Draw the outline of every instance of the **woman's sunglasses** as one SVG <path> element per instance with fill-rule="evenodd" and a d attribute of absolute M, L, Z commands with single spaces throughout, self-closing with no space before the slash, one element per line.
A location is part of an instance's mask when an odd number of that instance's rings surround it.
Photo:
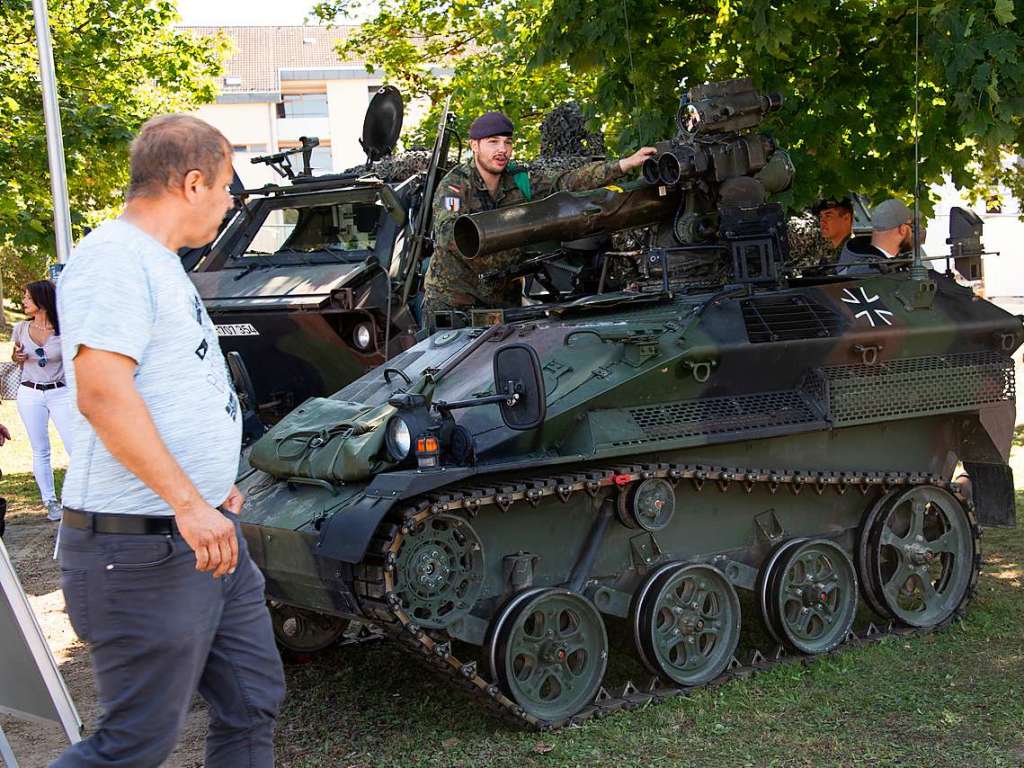
<path fill-rule="evenodd" d="M 35 353 L 38 358 L 41 358 L 37 361 L 39 366 L 40 367 L 45 367 L 47 363 L 47 360 L 44 349 L 40 348 L 36 348 Z"/>

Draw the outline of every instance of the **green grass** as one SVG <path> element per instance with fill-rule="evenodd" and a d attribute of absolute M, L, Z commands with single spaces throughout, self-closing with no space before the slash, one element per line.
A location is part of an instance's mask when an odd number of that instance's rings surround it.
<path fill-rule="evenodd" d="M 8 525 L 29 522 L 30 518 L 37 518 L 45 513 L 45 509 L 42 505 L 34 478 L 30 471 L 13 474 L 5 473 L 0 483 L 0 497 L 7 499 L 7 510 L 6 521 Z M 65 472 L 64 468 L 57 468 L 54 472 L 55 484 L 59 495 Z"/>
<path fill-rule="evenodd" d="M 300 768 L 314 766 L 712 766 L 1024 766 L 1024 530 L 986 531 L 982 542 L 988 563 L 967 619 L 943 632 L 914 639 L 892 638 L 808 665 L 790 665 L 676 700 L 547 735 L 514 729 L 487 716 L 460 693 L 451 692 L 388 644 L 332 649 L 306 664 L 288 664 L 289 694 L 277 736 L 279 764 Z M 621 677 L 631 651 L 619 628 L 612 627 L 613 644 L 610 674 Z"/>

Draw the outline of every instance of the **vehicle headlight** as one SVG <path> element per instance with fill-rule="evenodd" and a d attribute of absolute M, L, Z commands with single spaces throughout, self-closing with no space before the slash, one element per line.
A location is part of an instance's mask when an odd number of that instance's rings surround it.
<path fill-rule="evenodd" d="M 353 340 L 357 348 L 364 351 L 370 348 L 372 340 L 372 331 L 371 326 L 367 323 L 361 323 L 355 326 L 353 333 Z"/>
<path fill-rule="evenodd" d="M 394 416 L 388 423 L 386 433 L 386 443 L 388 451 L 394 461 L 401 461 L 408 457 L 412 446 L 411 432 L 405 420 L 398 416 Z"/>

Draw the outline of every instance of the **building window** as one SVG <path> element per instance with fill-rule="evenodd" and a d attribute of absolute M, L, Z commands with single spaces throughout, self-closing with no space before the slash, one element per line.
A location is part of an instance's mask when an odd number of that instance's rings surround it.
<path fill-rule="evenodd" d="M 313 148 L 310 160 L 312 171 L 317 175 L 333 172 L 331 141 L 326 138 L 321 144 Z M 294 170 L 297 174 L 303 170 L 302 153 L 297 153 L 290 158 Z M 294 149 L 300 146 L 297 142 L 286 142 L 280 142 L 279 149 L 284 150 Z"/>
<path fill-rule="evenodd" d="M 243 153 L 265 153 L 267 150 L 267 145 L 264 143 L 255 143 L 253 144 L 233 144 L 232 147 L 234 152 Z"/>
<path fill-rule="evenodd" d="M 283 94 L 282 101 L 277 104 L 277 118 L 310 117 L 328 117 L 327 93 L 308 93 L 306 94 Z"/>
<path fill-rule="evenodd" d="M 315 174 L 331 173 L 333 169 L 331 147 L 321 145 L 314 148 L 311 154 L 311 166 Z"/>

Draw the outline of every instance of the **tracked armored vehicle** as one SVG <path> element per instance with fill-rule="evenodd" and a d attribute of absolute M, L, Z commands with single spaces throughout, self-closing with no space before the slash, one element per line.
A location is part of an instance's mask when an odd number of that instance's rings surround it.
<path fill-rule="evenodd" d="M 788 167 L 768 138 L 750 132 L 778 102 L 741 81 L 692 88 L 680 109 L 680 128 L 637 185 L 548 199 L 464 218 L 455 226 L 468 256 L 515 242 L 567 241 L 640 224 L 654 224 L 657 234 L 638 253 L 604 252 L 602 261 L 630 259 L 637 272 L 623 290 L 581 294 L 551 290 L 543 303 L 492 314 L 489 326 L 456 328 L 435 334 L 329 398 L 307 400 L 254 445 L 240 485 L 246 496 L 242 527 L 253 556 L 265 575 L 279 636 L 290 648 L 312 650 L 336 640 L 348 620 L 370 621 L 496 712 L 544 729 L 661 698 L 787 657 L 828 653 L 856 639 L 940 628 L 962 614 L 974 591 L 979 569 L 978 524 L 1014 525 L 1013 481 L 1006 461 L 1013 431 L 1015 387 L 1012 355 L 1024 339 L 1023 323 L 914 257 L 811 274 L 789 270 L 779 208 L 766 200 Z M 650 679 L 614 691 L 604 685 L 611 622 L 624 622 Z M 541 273 L 557 262 L 583 285 L 603 283 L 577 255 L 559 247 L 523 267 Z M 779 647 L 741 653 L 737 645 L 744 622 L 760 622 Z M 862 600 L 879 618 L 865 629 L 853 624 Z M 757 607 L 741 616 L 740 592 Z"/>

